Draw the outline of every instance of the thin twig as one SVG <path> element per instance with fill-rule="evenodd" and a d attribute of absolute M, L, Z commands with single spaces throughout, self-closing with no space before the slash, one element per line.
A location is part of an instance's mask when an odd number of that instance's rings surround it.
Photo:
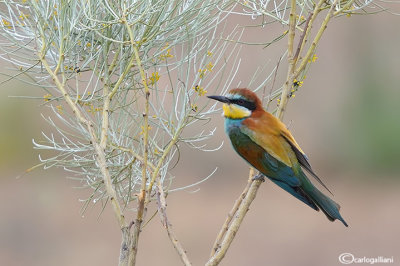
<path fill-rule="evenodd" d="M 165 160 L 170 153 L 173 147 L 175 146 L 179 139 L 179 137 L 182 132 L 184 128 L 185 127 L 179 127 L 175 134 L 167 146 L 164 150 L 154 170 L 152 175 L 147 189 L 148 193 L 145 203 L 146 207 L 150 200 L 150 195 L 154 184 L 161 168 Z"/>
<path fill-rule="evenodd" d="M 325 0 L 320 0 L 314 8 L 314 9 L 310 14 L 307 19 L 308 20 L 306 26 L 303 28 L 305 29 L 303 33 L 302 38 L 300 38 L 298 49 L 298 53 L 296 57 L 295 55 L 295 63 L 296 65 L 300 56 L 301 58 L 301 54 L 305 45 L 308 40 L 308 36 L 310 33 L 315 20 L 315 19 L 321 10 L 321 7 L 324 2 L 325 4 Z"/>
<path fill-rule="evenodd" d="M 282 57 L 281 55 L 276 66 L 274 75 L 273 80 L 270 91 L 269 92 L 268 101 L 266 107 L 267 110 L 269 106 L 269 105 L 272 100 L 271 96 L 274 89 L 275 84 L 278 70 L 280 65 L 281 59 L 282 61 Z M 264 102 L 264 97 L 265 97 L 263 94 L 263 99 L 262 99 Z"/>
<path fill-rule="evenodd" d="M 289 24 L 288 43 L 288 59 L 291 60 L 293 59 L 293 51 L 295 34 L 296 24 L 296 0 L 291 0 L 291 4 L 289 18 Z"/>
<path fill-rule="evenodd" d="M 336 16 L 342 13 L 343 13 L 343 11 L 350 9 L 350 7 L 354 4 L 355 0 L 352 0 L 348 2 L 343 6 L 342 7 L 342 8 L 334 12 L 333 16 Z"/>
<path fill-rule="evenodd" d="M 286 81 L 282 90 L 279 106 L 276 114 L 278 118 L 282 120 L 283 116 L 284 110 L 287 104 L 289 92 L 294 79 L 292 73 L 294 72 L 295 66 L 294 56 L 293 52 L 294 48 L 295 28 L 296 22 L 296 0 L 291 0 L 291 3 L 289 19 L 289 23 L 288 46 L 288 61 L 289 65 L 287 75 Z"/>
<path fill-rule="evenodd" d="M 175 234 L 172 229 L 172 226 L 168 219 L 166 211 L 166 200 L 163 188 L 162 187 L 160 180 L 158 178 L 157 183 L 157 200 L 158 212 L 160 216 L 161 222 L 165 229 L 166 229 L 168 236 L 170 240 L 180 257 L 182 261 L 185 266 L 188 266 L 192 265 L 187 255 L 185 250 L 181 244 L 178 240 Z"/>
<path fill-rule="evenodd" d="M 113 144 L 109 144 L 112 148 L 125 152 L 131 153 L 131 155 L 141 162 L 143 163 L 143 157 L 136 153 L 134 150 L 120 146 Z M 156 170 L 156 166 L 150 162 L 147 162 L 148 166 L 150 167 L 153 172 Z"/>
<path fill-rule="evenodd" d="M 305 27 L 303 27 L 307 30 L 304 30 L 300 37 L 300 40 L 299 40 L 295 55 L 294 56 L 294 62 L 295 64 L 297 60 L 301 51 L 301 49 L 306 41 L 307 39 L 305 38 L 307 33 L 309 32 L 309 28 L 308 26 L 315 12 L 311 12 L 307 18 L 305 23 Z"/>
<path fill-rule="evenodd" d="M 308 37 L 310 33 L 315 20 L 317 16 L 320 12 L 321 11 L 321 7 L 325 1 L 326 0 L 320 0 L 317 4 L 312 12 L 310 13 L 305 26 L 305 29 L 299 42 L 298 49 L 296 52 L 295 60 L 295 64 L 297 64 L 299 57 L 301 57 L 302 51 L 305 46 L 306 42 L 308 41 Z"/>
<path fill-rule="evenodd" d="M 330 20 L 333 16 L 334 12 L 333 12 L 338 0 L 335 0 L 321 25 L 321 26 L 314 39 L 305 56 L 300 64 L 296 69 L 293 74 L 294 78 L 295 78 L 303 71 L 312 55 L 314 53 L 315 49 L 323 34 L 327 27 L 327 25 Z"/>

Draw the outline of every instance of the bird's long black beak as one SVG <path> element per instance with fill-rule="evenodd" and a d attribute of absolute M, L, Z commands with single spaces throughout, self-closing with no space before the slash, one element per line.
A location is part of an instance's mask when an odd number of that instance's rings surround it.
<path fill-rule="evenodd" d="M 230 102 L 229 98 L 228 98 L 224 96 L 207 96 L 208 98 L 219 101 L 225 103 L 230 103 Z"/>

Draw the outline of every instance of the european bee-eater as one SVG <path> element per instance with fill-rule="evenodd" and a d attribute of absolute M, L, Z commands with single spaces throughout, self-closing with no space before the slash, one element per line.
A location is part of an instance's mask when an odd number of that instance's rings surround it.
<path fill-rule="evenodd" d="M 223 111 L 225 119 L 225 130 L 231 141 L 233 147 L 237 153 L 251 165 L 277 185 L 291 194 L 298 199 L 317 211 L 322 210 L 330 221 L 339 220 L 346 226 L 348 226 L 342 217 L 339 212 L 340 206 L 335 202 L 320 191 L 312 184 L 302 169 L 304 169 L 329 191 L 312 169 L 308 161 L 307 157 L 284 124 L 277 118 L 263 109 L 261 101 L 254 92 L 243 88 L 231 89 L 226 96 L 209 96 L 207 97 L 219 101 L 223 103 Z"/>

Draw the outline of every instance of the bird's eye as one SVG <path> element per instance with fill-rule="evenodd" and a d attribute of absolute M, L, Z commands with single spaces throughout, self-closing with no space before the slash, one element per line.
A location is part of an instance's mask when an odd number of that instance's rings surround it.
<path fill-rule="evenodd" d="M 236 102 L 240 105 L 242 105 L 246 102 L 244 100 L 240 99 Z"/>

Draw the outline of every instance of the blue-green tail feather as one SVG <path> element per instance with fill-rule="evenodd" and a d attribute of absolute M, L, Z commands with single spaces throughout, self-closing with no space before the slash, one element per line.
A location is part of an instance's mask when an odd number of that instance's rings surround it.
<path fill-rule="evenodd" d="M 348 225 L 342 217 L 339 211 L 340 209 L 340 205 L 335 202 L 316 188 L 316 187 L 313 186 L 309 189 L 305 189 L 305 192 L 312 200 L 325 214 L 329 220 L 333 221 L 336 219 L 340 220 L 347 228 L 349 226 Z"/>
<path fill-rule="evenodd" d="M 321 209 L 322 211 L 327 217 L 330 221 L 334 221 L 336 219 L 340 220 L 347 228 L 349 226 L 342 217 L 339 211 L 341 206 L 335 202 L 327 196 L 325 195 L 314 186 L 310 183 L 303 187 L 293 187 L 283 182 L 271 179 L 273 182 L 286 191 L 312 208 L 317 211 Z"/>

